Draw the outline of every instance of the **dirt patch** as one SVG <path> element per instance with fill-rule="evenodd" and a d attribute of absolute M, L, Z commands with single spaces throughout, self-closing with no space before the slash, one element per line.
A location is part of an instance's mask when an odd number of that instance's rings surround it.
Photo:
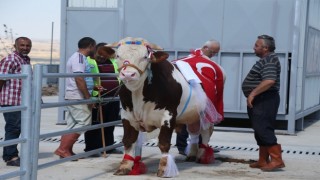
<path fill-rule="evenodd" d="M 239 163 L 246 164 L 250 164 L 257 161 L 252 160 L 237 159 L 231 158 L 217 157 L 214 159 L 224 162 L 228 162 Z"/>
<path fill-rule="evenodd" d="M 56 85 L 49 85 L 47 86 L 42 88 L 42 96 L 54 96 L 58 95 L 58 86 Z"/>

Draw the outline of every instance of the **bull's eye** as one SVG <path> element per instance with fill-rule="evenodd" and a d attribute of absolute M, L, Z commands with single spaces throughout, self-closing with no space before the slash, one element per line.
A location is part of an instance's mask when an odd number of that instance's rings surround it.
<path fill-rule="evenodd" d="M 119 59 L 119 55 L 116 55 L 116 58 Z"/>
<path fill-rule="evenodd" d="M 148 56 L 146 55 L 145 54 L 144 59 L 148 59 Z"/>

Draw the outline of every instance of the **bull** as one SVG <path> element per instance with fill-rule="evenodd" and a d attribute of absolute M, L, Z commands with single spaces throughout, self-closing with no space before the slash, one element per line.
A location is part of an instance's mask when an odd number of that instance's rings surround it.
<path fill-rule="evenodd" d="M 178 175 L 178 171 L 172 157 L 169 153 L 172 135 L 175 129 L 179 129 L 180 124 L 187 124 L 188 130 L 191 136 L 191 140 L 198 138 L 200 133 L 202 137 L 202 144 L 198 145 L 197 140 L 191 143 L 190 150 L 187 156 L 187 160 L 202 163 L 212 163 L 213 151 L 208 144 L 213 130 L 213 122 L 206 122 L 205 119 L 209 116 L 213 116 L 217 119 L 219 115 L 215 110 L 210 114 L 210 109 L 214 108 L 208 99 L 200 85 L 191 85 L 181 73 L 174 64 L 170 63 L 167 59 L 169 55 L 165 52 L 161 51 L 153 51 L 162 49 L 162 48 L 141 38 L 137 38 L 127 37 L 116 43 L 109 45 L 110 49 L 109 56 L 114 56 L 117 60 L 119 71 L 119 78 L 124 84 L 119 91 L 119 95 L 122 107 L 121 111 L 121 115 L 124 131 L 123 139 L 124 149 L 124 156 L 120 165 L 114 174 L 117 175 L 127 175 L 137 173 L 134 169 L 140 165 L 141 156 L 136 156 L 136 146 L 142 146 L 138 141 L 139 131 L 146 132 L 151 132 L 159 127 L 158 146 L 162 154 L 157 173 L 157 177 L 173 177 Z M 208 158 L 208 151 L 212 153 Z M 207 160 L 203 159 L 205 155 Z M 112 50 L 116 47 L 116 51 Z"/>

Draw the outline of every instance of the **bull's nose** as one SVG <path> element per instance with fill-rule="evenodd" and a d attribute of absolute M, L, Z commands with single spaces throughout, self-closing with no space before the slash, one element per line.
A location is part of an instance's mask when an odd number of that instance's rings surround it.
<path fill-rule="evenodd" d="M 122 76 L 127 77 L 134 77 L 136 73 L 134 72 L 121 72 Z"/>
<path fill-rule="evenodd" d="M 133 80 L 134 80 L 138 77 L 137 76 L 136 72 L 129 72 L 125 71 L 127 72 L 121 72 L 120 75 L 121 73 L 120 79 L 125 80 L 130 80 L 128 81 Z"/>

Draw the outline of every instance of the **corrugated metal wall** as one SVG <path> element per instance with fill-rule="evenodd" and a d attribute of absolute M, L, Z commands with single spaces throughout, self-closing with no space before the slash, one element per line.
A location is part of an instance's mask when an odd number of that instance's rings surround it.
<path fill-rule="evenodd" d="M 215 39 L 221 42 L 221 52 L 212 59 L 222 65 L 227 74 L 227 78 L 224 97 L 226 117 L 236 117 L 241 118 L 246 117 L 246 102 L 240 87 L 243 80 L 251 67 L 258 59 L 253 52 L 253 46 L 258 35 L 263 34 L 269 34 L 275 38 L 277 48 L 275 52 L 279 55 L 282 67 L 280 96 L 281 102 L 279 110 L 278 119 L 289 120 L 290 132 L 294 131 L 295 127 L 296 113 L 300 113 L 311 107 L 319 106 L 320 83 L 319 78 L 320 73 L 319 52 L 319 31 L 320 27 L 319 0 L 232 0 L 106 0 L 94 0 L 88 1 L 68 0 L 62 12 L 62 22 L 66 22 L 62 27 L 62 38 L 66 39 L 61 45 L 62 52 L 61 57 L 67 59 L 76 49 L 77 41 L 84 36 L 91 36 L 99 42 L 104 41 L 110 43 L 127 36 L 142 37 L 163 47 L 170 55 L 170 60 L 179 58 L 188 54 L 190 49 L 200 47 L 209 39 Z M 306 14 L 309 5 L 309 15 Z M 307 48 L 304 47 L 307 42 Z M 63 67 L 59 69 L 64 71 Z"/>
<path fill-rule="evenodd" d="M 303 101 L 304 105 L 303 111 L 314 107 L 320 104 L 320 47 L 320 1 L 316 0 L 310 0 L 309 3 L 308 21 L 307 32 L 306 56 L 305 63 L 305 72 L 304 97 Z"/>

